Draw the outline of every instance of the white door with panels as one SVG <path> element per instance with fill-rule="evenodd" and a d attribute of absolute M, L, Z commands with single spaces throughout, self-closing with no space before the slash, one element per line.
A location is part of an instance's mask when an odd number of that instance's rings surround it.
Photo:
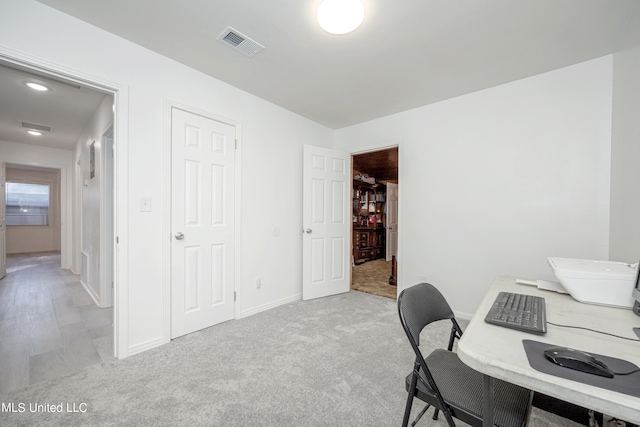
<path fill-rule="evenodd" d="M 0 279 L 5 277 L 7 272 L 6 265 L 6 166 L 4 162 L 0 160 Z"/>
<path fill-rule="evenodd" d="M 235 127 L 231 125 L 172 107 L 171 130 L 172 167 L 171 176 L 172 186 L 171 231 L 171 337 L 175 338 L 234 318 L 234 227 Z"/>
<path fill-rule="evenodd" d="M 398 184 L 387 183 L 386 219 L 386 261 L 391 261 L 393 255 L 397 255 L 398 241 Z"/>
<path fill-rule="evenodd" d="M 351 270 L 350 266 L 351 252 L 350 232 L 351 228 L 351 156 L 347 153 L 311 146 L 304 146 L 303 167 L 303 299 L 305 300 L 343 293 L 349 291 Z"/>

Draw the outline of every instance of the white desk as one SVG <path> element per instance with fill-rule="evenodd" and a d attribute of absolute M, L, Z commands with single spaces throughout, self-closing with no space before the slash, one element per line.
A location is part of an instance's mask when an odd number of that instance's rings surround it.
<path fill-rule="evenodd" d="M 503 380 L 587 408 L 632 422 L 640 423 L 640 398 L 627 395 L 542 373 L 530 367 L 521 340 L 528 339 L 563 346 L 626 360 L 640 366 L 640 343 L 582 330 L 558 327 L 548 324 L 546 335 L 536 335 L 486 323 L 484 319 L 500 291 L 514 292 L 542 296 L 546 301 L 547 322 L 585 327 L 631 338 L 638 338 L 631 328 L 640 326 L 640 318 L 628 310 L 579 303 L 567 295 L 539 290 L 534 286 L 516 284 L 514 277 L 501 276 L 496 278 L 465 331 L 459 343 L 457 352 L 461 360 L 470 367 L 491 377 Z"/>

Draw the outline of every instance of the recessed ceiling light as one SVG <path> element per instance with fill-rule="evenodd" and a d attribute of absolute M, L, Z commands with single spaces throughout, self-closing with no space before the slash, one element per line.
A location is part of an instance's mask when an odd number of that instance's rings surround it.
<path fill-rule="evenodd" d="M 29 130 L 28 133 L 34 136 L 41 136 L 42 134 L 42 133 L 37 131 L 31 130 Z"/>
<path fill-rule="evenodd" d="M 33 82 L 26 82 L 25 84 L 32 89 L 33 89 L 37 91 L 48 91 L 51 90 L 47 87 L 41 84 Z"/>
<path fill-rule="evenodd" d="M 364 7 L 361 0 L 324 0 L 319 6 L 317 10 L 317 20 L 321 28 L 332 34 L 346 34 L 353 31 L 359 27 L 363 20 L 364 16 Z"/>

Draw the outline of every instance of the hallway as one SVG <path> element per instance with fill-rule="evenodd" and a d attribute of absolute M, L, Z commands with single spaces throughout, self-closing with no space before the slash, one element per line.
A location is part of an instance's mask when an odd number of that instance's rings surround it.
<path fill-rule="evenodd" d="M 60 252 L 55 252 L 7 255 L 7 276 L 0 281 L 0 393 L 18 389 L 49 379 L 64 376 L 113 358 L 113 308 L 99 309 L 80 283 L 78 276 L 60 268 Z"/>

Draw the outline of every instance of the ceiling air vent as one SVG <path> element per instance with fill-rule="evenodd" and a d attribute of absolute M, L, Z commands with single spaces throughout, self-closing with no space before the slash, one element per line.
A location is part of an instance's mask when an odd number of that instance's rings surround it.
<path fill-rule="evenodd" d="M 50 126 L 35 124 L 26 122 L 22 122 L 22 127 L 28 129 L 40 131 L 48 132 L 52 131 Z"/>
<path fill-rule="evenodd" d="M 227 27 L 217 38 L 219 40 L 250 57 L 252 57 L 265 48 L 263 46 L 239 32 L 231 27 Z"/>

